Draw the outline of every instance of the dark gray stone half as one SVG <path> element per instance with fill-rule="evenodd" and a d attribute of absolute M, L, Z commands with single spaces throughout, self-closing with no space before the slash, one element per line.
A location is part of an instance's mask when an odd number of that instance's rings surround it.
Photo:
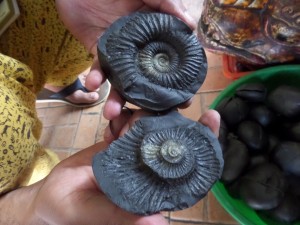
<path fill-rule="evenodd" d="M 210 129 L 197 122 L 188 119 L 182 116 L 178 112 L 174 111 L 168 114 L 159 116 L 150 116 L 144 117 L 137 121 L 131 129 L 122 137 L 111 143 L 106 150 L 95 155 L 93 159 L 93 171 L 100 188 L 107 196 L 114 203 L 125 210 L 136 214 L 145 215 L 153 214 L 162 211 L 168 211 L 181 210 L 192 206 L 204 197 L 211 188 L 214 183 L 221 177 L 223 166 L 223 158 L 221 149 L 217 138 Z"/>
<path fill-rule="evenodd" d="M 198 90 L 204 81 L 207 71 L 207 60 L 204 50 L 191 29 L 179 19 L 173 16 L 161 13 L 135 13 L 128 16 L 123 17 L 113 23 L 101 37 L 98 42 L 98 56 L 101 67 L 108 78 L 112 85 L 127 101 L 147 110 L 162 111 L 172 108 L 190 99 Z"/>

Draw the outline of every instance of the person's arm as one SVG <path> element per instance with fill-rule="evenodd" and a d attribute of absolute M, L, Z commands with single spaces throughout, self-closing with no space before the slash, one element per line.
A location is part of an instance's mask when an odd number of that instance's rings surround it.
<path fill-rule="evenodd" d="M 43 224 L 38 218 L 34 218 L 32 210 L 32 202 L 36 195 L 37 189 L 39 184 L 36 184 L 29 187 L 25 187 L 17 189 L 6 194 L 0 197 L 0 224 L 8 224 L 12 225 L 27 224 Z"/>
<path fill-rule="evenodd" d="M 75 224 L 79 225 L 92 224 L 105 225 L 109 224 L 130 225 L 166 225 L 168 224 L 162 215 L 158 214 L 150 216 L 142 216 L 134 215 L 123 210 L 112 203 L 101 191 L 98 187 L 93 174 L 91 164 L 93 155 L 98 152 L 105 149 L 107 144 L 103 142 L 94 145 L 75 154 L 59 163 L 47 177 L 41 181 L 28 187 L 23 187 L 10 192 L 4 195 L 0 199 L 0 224 L 18 225 L 19 224 L 33 225 L 48 224 Z"/>
<path fill-rule="evenodd" d="M 12 225 L 23 224 L 33 225 L 46 224 L 95 224 L 144 225 L 166 225 L 168 224 L 162 215 L 158 214 L 143 217 L 131 214 L 121 209 L 112 203 L 101 191 L 97 185 L 91 166 L 92 157 L 99 151 L 106 149 L 107 143 L 102 142 L 94 145 L 75 154 L 59 163 L 47 177 L 41 181 L 28 187 L 23 187 L 10 192 L 0 197 L 0 224 L 8 224 Z M 220 121 L 220 115 L 215 110 L 210 110 L 201 116 L 199 121 L 210 128 L 218 136 Z M 137 119 L 141 116 L 145 115 L 145 112 L 139 111 L 130 118 L 126 116 L 118 123 L 111 124 L 115 134 L 123 134 L 132 124 Z M 113 139 L 117 137 L 110 137 Z"/>

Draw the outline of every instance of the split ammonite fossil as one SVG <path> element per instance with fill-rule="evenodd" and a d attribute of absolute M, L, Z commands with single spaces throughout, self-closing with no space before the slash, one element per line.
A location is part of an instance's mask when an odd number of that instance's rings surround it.
<path fill-rule="evenodd" d="M 98 53 L 101 66 L 112 85 L 124 99 L 144 109 L 156 112 L 155 116 L 148 116 L 140 118 L 127 133 L 110 144 L 106 150 L 97 154 L 93 160 L 93 170 L 98 183 L 102 191 L 117 205 L 130 212 L 143 215 L 153 214 L 163 210 L 170 211 L 183 209 L 193 205 L 205 196 L 215 182 L 220 178 L 223 167 L 222 152 L 218 140 L 210 129 L 197 122 L 188 119 L 180 115 L 174 108 L 194 96 L 206 77 L 207 65 L 205 53 L 198 40 L 189 27 L 176 17 L 161 13 L 135 13 L 116 21 L 98 41 Z"/>
<path fill-rule="evenodd" d="M 99 40 L 98 45 L 98 54 L 101 67 L 106 74 L 113 87 L 129 102 L 148 110 L 161 111 L 171 108 L 190 99 L 199 89 L 205 78 L 207 70 L 207 60 L 203 49 L 197 38 L 189 27 L 176 17 L 170 15 L 159 13 L 136 13 L 123 17 L 112 24 Z"/>
<path fill-rule="evenodd" d="M 215 182 L 220 178 L 223 166 L 222 152 L 216 137 L 210 129 L 199 123 L 188 119 L 182 116 L 175 110 L 165 115 L 157 116 L 146 116 L 137 121 L 131 129 L 126 134 L 115 141 L 103 152 L 98 153 L 94 158 L 93 165 L 94 173 L 101 190 L 117 205 L 126 210 L 134 213 L 143 215 L 156 213 L 160 211 L 171 211 L 184 209 L 193 205 L 205 196 Z"/>

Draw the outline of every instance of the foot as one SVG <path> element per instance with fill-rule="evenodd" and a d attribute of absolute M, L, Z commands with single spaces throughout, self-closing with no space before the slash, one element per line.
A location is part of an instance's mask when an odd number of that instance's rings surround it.
<path fill-rule="evenodd" d="M 99 94 L 96 92 L 90 92 L 86 93 L 80 90 L 77 90 L 70 95 L 66 97 L 67 100 L 75 104 L 91 104 L 96 102 L 99 98 Z M 88 68 L 80 74 L 79 73 L 78 77 L 81 82 L 84 87 L 85 85 L 85 81 L 90 69 L 91 68 Z M 54 92 L 58 92 L 65 88 L 65 86 L 54 86 L 46 83 L 45 88 Z"/>

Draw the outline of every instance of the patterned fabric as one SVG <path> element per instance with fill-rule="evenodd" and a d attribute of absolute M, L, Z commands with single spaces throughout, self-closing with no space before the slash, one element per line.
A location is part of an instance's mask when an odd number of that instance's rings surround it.
<path fill-rule="evenodd" d="M 58 161 L 57 156 L 44 149 L 38 142 L 41 132 L 41 123 L 38 118 L 35 108 L 35 103 L 36 93 L 38 93 L 46 82 L 59 86 L 71 84 L 77 77 L 77 75 L 91 65 L 92 60 L 83 47 L 64 27 L 60 21 L 57 14 L 54 0 L 18 0 L 21 15 L 0 38 L 0 157 L 0 194 L 4 193 L 23 185 L 27 185 L 36 181 L 46 176 Z"/>
<path fill-rule="evenodd" d="M 92 59 L 81 44 L 69 33 L 59 19 L 55 6 L 55 0 L 18 0 L 21 15 L 0 38 L 0 52 L 18 60 L 27 65 L 32 69 L 34 77 L 34 84 L 37 92 L 41 89 L 44 83 L 51 83 L 57 86 L 61 86 L 70 84 L 76 79 L 78 74 L 91 65 Z"/>

